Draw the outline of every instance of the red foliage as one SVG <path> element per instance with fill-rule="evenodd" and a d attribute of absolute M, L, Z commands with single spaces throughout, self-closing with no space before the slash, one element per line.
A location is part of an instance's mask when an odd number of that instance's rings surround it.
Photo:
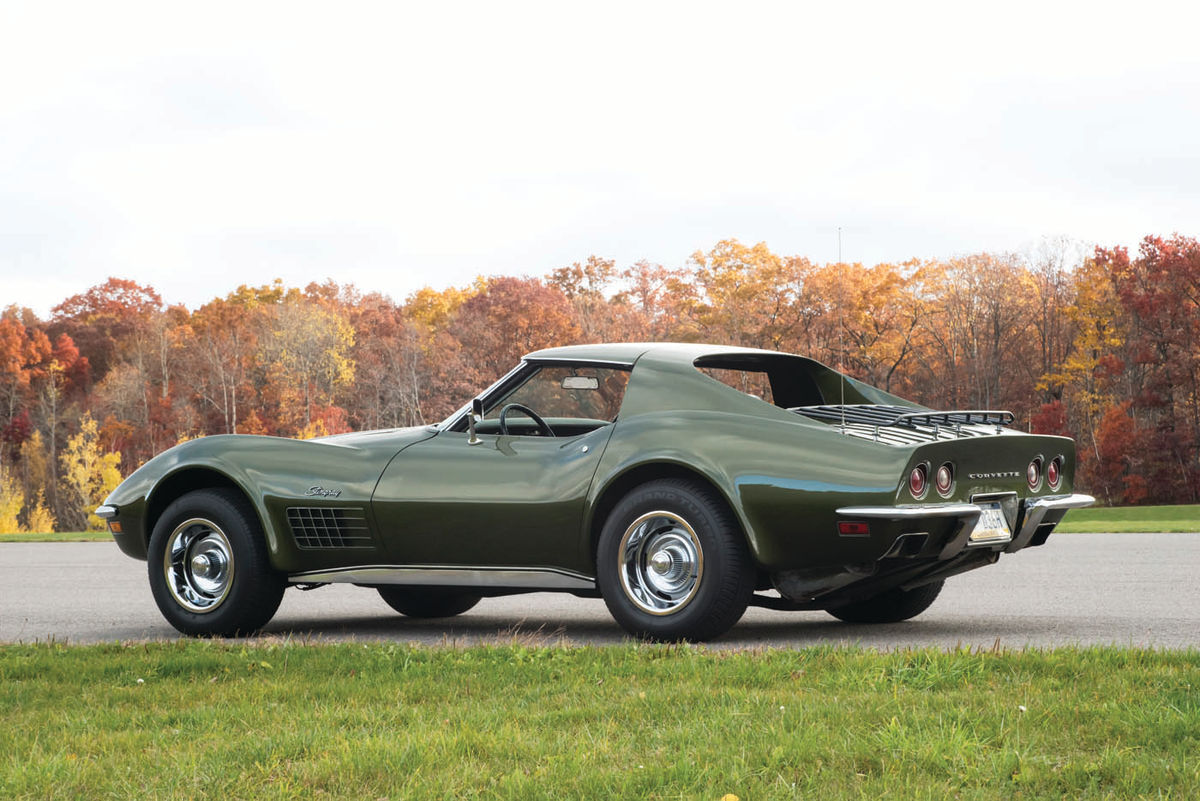
<path fill-rule="evenodd" d="M 1134 484 L 1130 490 L 1135 496 L 1144 491 L 1154 498 L 1176 502 L 1195 501 L 1200 487 L 1200 242 L 1177 234 L 1169 238 L 1145 237 L 1134 260 L 1124 248 L 1097 249 L 1096 261 L 1108 270 L 1121 302 L 1129 314 L 1130 339 L 1128 345 L 1131 360 L 1124 370 L 1134 391 L 1131 400 L 1144 419 L 1153 460 L 1141 474 L 1150 481 Z"/>
<path fill-rule="evenodd" d="M 1119 504 L 1128 502 L 1125 497 L 1126 481 L 1140 459 L 1139 445 L 1144 436 L 1129 413 L 1132 403 L 1127 401 L 1108 410 L 1102 419 L 1097 431 L 1099 457 L 1094 472 L 1099 490 L 1109 504 Z"/>
<path fill-rule="evenodd" d="M 326 434 L 330 435 L 351 432 L 352 428 L 349 423 L 348 416 L 346 410 L 336 405 L 313 406 L 311 420 L 313 424 L 321 424 Z"/>
<path fill-rule="evenodd" d="M 1070 436 L 1065 404 L 1058 399 L 1044 404 L 1035 411 L 1032 417 L 1032 433 L 1047 434 L 1065 436 Z"/>
<path fill-rule="evenodd" d="M 33 424 L 27 409 L 21 409 L 0 431 L 0 438 L 15 449 L 20 447 L 32 432 Z"/>
<path fill-rule="evenodd" d="M 107 281 L 69 298 L 53 308 L 51 324 L 53 332 L 69 334 L 79 346 L 83 354 L 95 367 L 97 376 L 103 376 L 114 362 L 119 344 L 140 328 L 144 327 L 151 316 L 162 309 L 162 299 L 154 289 L 129 280 L 110 277 Z"/>
<path fill-rule="evenodd" d="M 571 304 L 561 290 L 546 286 L 537 278 L 495 277 L 488 280 L 486 289 L 465 302 L 455 315 L 449 329 L 463 348 L 459 371 L 471 374 L 475 384 L 484 386 L 507 372 L 525 353 L 547 347 L 572 342 L 580 335 L 580 329 L 573 317 Z"/>

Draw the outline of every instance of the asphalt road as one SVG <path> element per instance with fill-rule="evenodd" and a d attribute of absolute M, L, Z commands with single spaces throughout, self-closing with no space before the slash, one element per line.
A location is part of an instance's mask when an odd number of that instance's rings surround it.
<path fill-rule="evenodd" d="M 1058 534 L 1044 546 L 1001 558 L 999 564 L 950 579 L 934 607 L 910 622 L 885 626 L 850 626 L 820 612 L 780 612 L 751 608 L 739 624 L 709 647 L 786 648 L 847 642 L 883 649 L 923 646 L 1007 647 L 1108 644 L 1200 649 L 1200 534 Z M 145 564 L 125 557 L 110 543 L 5 544 L 0 544 L 0 642 L 54 641 L 76 643 L 171 639 L 181 636 L 162 619 L 148 589 Z M 337 584 L 309 592 L 290 590 L 263 636 L 301 641 L 388 641 L 461 644 L 506 642 L 600 644 L 623 641 L 624 635 L 600 601 L 546 593 L 487 599 L 461 617 L 435 621 L 409 620 L 391 611 L 373 591 Z"/>

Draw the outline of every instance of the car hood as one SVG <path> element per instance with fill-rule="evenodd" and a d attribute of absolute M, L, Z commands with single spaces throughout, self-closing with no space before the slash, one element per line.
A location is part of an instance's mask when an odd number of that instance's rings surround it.
<path fill-rule="evenodd" d="M 308 440 L 310 442 L 354 448 L 364 448 L 373 449 L 383 443 L 402 447 L 433 436 L 438 430 L 432 426 L 416 426 L 411 427 L 374 430 L 331 435 Z"/>

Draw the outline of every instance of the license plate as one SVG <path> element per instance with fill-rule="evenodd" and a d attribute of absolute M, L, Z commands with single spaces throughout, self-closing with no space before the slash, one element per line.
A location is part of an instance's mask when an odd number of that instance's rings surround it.
<path fill-rule="evenodd" d="M 969 538 L 972 543 L 994 542 L 1011 540 L 1012 534 L 1005 516 L 998 502 L 979 503 L 982 510 L 980 517 Z"/>

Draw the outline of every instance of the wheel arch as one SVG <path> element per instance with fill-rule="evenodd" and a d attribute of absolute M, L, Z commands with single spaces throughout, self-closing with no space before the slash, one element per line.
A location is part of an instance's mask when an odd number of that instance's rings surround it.
<path fill-rule="evenodd" d="M 228 489 L 240 494 L 253 509 L 263 533 L 270 531 L 259 506 L 244 486 L 226 473 L 211 466 L 189 466 L 167 475 L 158 482 L 147 496 L 146 514 L 143 533 L 143 537 L 148 548 L 150 537 L 161 516 L 172 502 L 190 492 L 202 489 Z M 268 546 L 271 539 L 268 534 Z"/>
<path fill-rule="evenodd" d="M 638 464 L 611 478 L 598 494 L 592 505 L 588 528 L 588 544 L 590 556 L 594 565 L 600 535 L 606 520 L 620 500 L 635 487 L 652 481 L 664 479 L 682 479 L 694 481 L 710 491 L 726 507 L 738 524 L 739 531 L 756 563 L 757 557 L 755 542 L 747 522 L 730 496 L 713 478 L 693 466 L 673 461 L 659 460 Z"/>

